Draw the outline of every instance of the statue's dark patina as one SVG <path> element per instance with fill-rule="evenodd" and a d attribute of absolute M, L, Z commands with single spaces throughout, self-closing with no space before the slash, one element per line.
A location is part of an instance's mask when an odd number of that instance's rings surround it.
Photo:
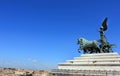
<path fill-rule="evenodd" d="M 108 30 L 107 29 L 107 18 L 105 18 L 102 24 L 102 25 L 99 30 L 100 35 L 100 39 L 98 40 L 94 40 L 90 41 L 85 39 L 86 38 L 79 38 L 78 40 L 78 44 L 80 44 L 80 48 L 78 49 L 80 53 L 80 50 L 83 50 L 84 53 L 108 53 L 113 52 L 112 49 L 114 45 L 115 44 L 110 44 L 107 40 L 104 34 L 104 31 Z M 99 43 L 99 44 L 98 45 L 98 43 Z"/>

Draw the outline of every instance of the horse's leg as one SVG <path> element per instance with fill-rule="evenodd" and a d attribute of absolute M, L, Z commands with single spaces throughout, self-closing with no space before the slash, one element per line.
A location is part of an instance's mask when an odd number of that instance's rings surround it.
<path fill-rule="evenodd" d="M 96 53 L 100 53 L 100 48 L 98 46 L 96 49 Z"/>
<path fill-rule="evenodd" d="M 101 52 L 99 48 L 98 49 L 98 53 L 100 53 Z"/>
<path fill-rule="evenodd" d="M 86 52 L 86 49 L 83 49 L 83 53 L 86 54 L 87 50 Z"/>
<path fill-rule="evenodd" d="M 93 53 L 93 49 L 91 48 L 88 49 L 88 50 L 90 54 Z"/>
<path fill-rule="evenodd" d="M 78 52 L 79 53 L 81 53 L 79 49 Z"/>
<path fill-rule="evenodd" d="M 104 52 L 103 47 L 100 48 L 100 53 L 105 53 L 105 50 Z"/>
<path fill-rule="evenodd" d="M 82 53 L 80 51 L 80 47 L 78 50 L 78 53 Z"/>
<path fill-rule="evenodd" d="M 85 54 L 85 50 L 83 50 L 83 54 Z"/>
<path fill-rule="evenodd" d="M 94 52 L 92 48 L 90 51 L 90 54 Z"/>

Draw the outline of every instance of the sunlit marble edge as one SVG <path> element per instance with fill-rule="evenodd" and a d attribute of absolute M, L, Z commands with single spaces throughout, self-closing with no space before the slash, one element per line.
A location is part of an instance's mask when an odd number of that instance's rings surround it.
<path fill-rule="evenodd" d="M 110 53 L 100 53 L 88 54 L 83 54 L 80 56 L 109 56 L 114 55 L 118 55 L 118 53 L 117 52 L 114 52 Z"/>

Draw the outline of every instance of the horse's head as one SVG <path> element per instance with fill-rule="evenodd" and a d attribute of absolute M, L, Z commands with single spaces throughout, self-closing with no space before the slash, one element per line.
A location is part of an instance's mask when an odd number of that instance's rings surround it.
<path fill-rule="evenodd" d="M 79 38 L 77 44 L 81 44 L 81 40 L 82 42 L 81 38 Z"/>
<path fill-rule="evenodd" d="M 83 45 L 84 42 L 86 42 L 86 39 L 82 38 L 79 38 L 78 40 L 78 44 Z"/>
<path fill-rule="evenodd" d="M 86 41 L 87 40 L 83 38 L 79 38 L 78 40 L 78 44 L 80 44 L 80 49 L 83 49 L 84 47 L 84 45 Z"/>

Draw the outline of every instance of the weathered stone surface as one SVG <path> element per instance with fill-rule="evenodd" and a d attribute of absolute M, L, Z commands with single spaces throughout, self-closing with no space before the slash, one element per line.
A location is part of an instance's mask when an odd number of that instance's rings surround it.
<path fill-rule="evenodd" d="M 116 53 L 99 53 L 97 54 L 82 54 L 81 57 L 76 57 L 72 60 L 68 60 L 64 63 L 62 63 L 58 65 L 58 69 L 64 69 L 79 70 L 120 70 L 120 56 Z"/>
<path fill-rule="evenodd" d="M 91 76 L 89 75 L 93 76 L 91 75 L 98 76 L 120 76 L 120 55 L 119 57 L 118 53 L 114 52 L 115 53 L 106 53 L 90 54 L 83 54 L 79 57 L 76 57 L 72 60 L 67 60 L 66 62 L 58 64 L 58 68 L 55 73 L 55 71 L 53 71 L 56 75 L 57 73 L 57 76 L 65 76 L 63 75 L 59 75 L 59 74 L 63 73 L 61 74 L 70 74 L 66 76 L 75 76 L 79 75 L 81 76 L 83 75 L 88 76 L 86 75 Z"/>

